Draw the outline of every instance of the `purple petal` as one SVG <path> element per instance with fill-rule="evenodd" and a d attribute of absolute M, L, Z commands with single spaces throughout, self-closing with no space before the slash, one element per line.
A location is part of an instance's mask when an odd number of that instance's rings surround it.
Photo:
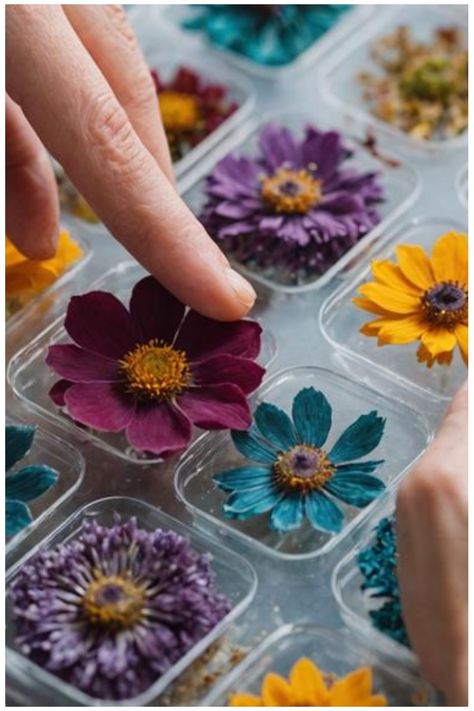
<path fill-rule="evenodd" d="M 133 289 L 130 302 L 130 311 L 132 319 L 136 326 L 140 330 L 144 340 L 161 339 L 171 345 L 184 315 L 185 307 L 178 299 L 157 282 L 154 277 L 149 276 L 138 282 Z"/>
<path fill-rule="evenodd" d="M 253 392 L 260 384 L 266 370 L 251 360 L 231 355 L 216 355 L 206 360 L 196 364 L 192 367 L 193 381 L 195 385 L 205 385 L 219 383 L 232 383 L 237 386 L 246 394 Z"/>
<path fill-rule="evenodd" d="M 347 153 L 342 143 L 341 135 L 335 131 L 328 131 L 330 132 L 316 134 L 311 132 L 306 138 L 302 146 L 302 153 L 305 165 L 306 166 L 311 163 L 315 163 L 318 167 L 314 172 L 315 176 L 326 181 L 332 176 Z"/>
<path fill-rule="evenodd" d="M 262 129 L 259 140 L 259 144 L 266 163 L 267 163 L 273 172 L 286 163 L 296 167 L 300 167 L 300 161 L 296 144 L 290 131 L 286 128 L 273 123 L 269 123 Z"/>
<path fill-rule="evenodd" d="M 218 237 L 221 238 L 236 236 L 241 234 L 245 234 L 254 231 L 254 226 L 249 222 L 241 222 L 243 221 L 229 224 L 218 230 Z"/>
<path fill-rule="evenodd" d="M 256 358 L 260 351 L 262 330 L 259 324 L 253 321 L 219 322 L 201 315 L 194 311 L 190 311 L 185 318 L 175 343 L 176 348 L 184 350 L 191 361 L 207 359 L 213 355 L 222 354 L 229 354 L 252 359 Z"/>
<path fill-rule="evenodd" d="M 191 422 L 180 410 L 167 401 L 142 404 L 138 405 L 126 431 L 127 439 L 134 448 L 140 451 L 146 451 L 166 457 L 186 448 L 191 440 Z"/>
<path fill-rule="evenodd" d="M 278 230 L 282 225 L 284 220 L 284 216 L 265 216 L 260 220 L 259 227 L 260 230 L 273 232 Z"/>
<path fill-rule="evenodd" d="M 215 209 L 215 213 L 220 216 L 232 219 L 242 220 L 255 212 L 255 208 L 243 205 L 241 201 L 235 203 L 228 201 L 224 201 L 219 203 Z"/>
<path fill-rule="evenodd" d="M 325 196 L 319 205 L 321 209 L 332 212 L 336 214 L 351 213 L 358 212 L 365 209 L 364 200 L 359 195 L 346 192 L 336 192 Z"/>
<path fill-rule="evenodd" d="M 303 246 L 307 245 L 310 241 L 310 236 L 307 231 L 303 226 L 303 219 L 300 217 L 294 217 L 286 219 L 278 231 L 278 236 L 290 242 L 293 242 L 298 245 Z"/>
<path fill-rule="evenodd" d="M 134 327 L 131 317 L 124 305 L 115 296 L 106 292 L 96 291 L 79 296 L 73 296 L 70 300 L 65 321 L 66 330 L 73 340 L 84 349 L 113 358 L 120 358 L 136 344 L 139 339 L 137 331 Z"/>
<path fill-rule="evenodd" d="M 228 429 L 244 430 L 249 428 L 252 420 L 250 410 L 245 396 L 240 388 L 232 384 L 225 383 L 190 389 L 177 398 L 177 403 L 180 407 L 196 426 L 208 429 Z"/>
<path fill-rule="evenodd" d="M 124 429 L 129 423 L 134 414 L 135 406 L 134 400 L 128 396 L 114 383 L 72 384 L 65 392 L 64 399 L 69 415 L 76 421 L 102 431 L 118 432 Z"/>
<path fill-rule="evenodd" d="M 54 345 L 49 347 L 46 359 L 46 364 L 50 367 L 59 375 L 69 381 L 74 382 L 105 382 L 118 381 L 124 378 L 119 374 L 119 368 L 117 360 L 110 359 L 99 354 L 92 353 L 72 344 Z"/>
<path fill-rule="evenodd" d="M 65 394 L 69 387 L 70 387 L 74 384 L 69 381 L 64 379 L 61 379 L 55 383 L 49 392 L 49 396 L 55 405 L 59 407 L 65 407 Z"/>

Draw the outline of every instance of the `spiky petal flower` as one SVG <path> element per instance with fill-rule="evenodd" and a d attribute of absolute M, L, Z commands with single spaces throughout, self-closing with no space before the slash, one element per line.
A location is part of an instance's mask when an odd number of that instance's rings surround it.
<path fill-rule="evenodd" d="M 323 393 L 306 387 L 298 393 L 293 401 L 292 418 L 273 404 L 263 403 L 256 408 L 253 427 L 246 432 L 233 432 L 232 436 L 236 449 L 258 465 L 250 464 L 214 475 L 214 480 L 219 488 L 231 495 L 223 506 L 227 517 L 239 520 L 245 520 L 270 511 L 270 527 L 278 531 L 288 531 L 300 527 L 305 517 L 315 529 L 331 533 L 340 532 L 344 522 L 344 513 L 333 499 L 338 499 L 356 507 L 365 507 L 382 493 L 385 487 L 383 482 L 372 474 L 384 460 L 355 462 L 377 447 L 383 435 L 385 420 L 374 411 L 361 416 L 342 433 L 328 452 L 324 447 L 331 428 L 332 408 Z"/>
<path fill-rule="evenodd" d="M 217 322 L 190 310 L 185 315 L 185 306 L 167 291 L 152 277 L 145 277 L 133 288 L 129 310 L 112 294 L 99 291 L 73 297 L 68 307 L 64 328 L 75 343 L 50 346 L 46 362 L 62 379 L 53 386 L 49 396 L 76 421 L 102 431 L 116 432 L 125 431 L 127 439 L 136 450 L 156 453 L 165 457 L 184 449 L 190 442 L 192 424 L 206 429 L 247 428 L 252 420 L 246 396 L 259 386 L 265 370 L 253 361 L 259 353 L 261 329 L 256 322 L 246 320 L 229 323 Z"/>
<path fill-rule="evenodd" d="M 263 269 L 270 268 L 278 270 L 278 281 L 293 283 L 324 273 L 382 219 L 374 206 L 384 198 L 378 174 L 360 171 L 343 165 L 351 154 L 345 146 L 341 135 L 335 131 L 323 131 L 311 126 L 306 127 L 303 140 L 298 140 L 288 128 L 270 122 L 264 126 L 259 137 L 259 154 L 254 158 L 230 154 L 219 162 L 207 179 L 206 195 L 208 199 L 200 218 L 209 233 L 227 253 L 240 262 Z"/>
<path fill-rule="evenodd" d="M 430 367 L 435 363 L 450 365 L 457 345 L 466 366 L 468 361 L 468 242 L 466 234 L 450 231 L 439 237 L 435 243 L 430 258 L 421 246 L 401 245 L 396 248 L 396 264 L 389 260 L 372 261 L 372 273 L 375 281 L 362 284 L 358 291 L 360 296 L 353 299 L 357 306 L 377 316 L 375 320 L 365 323 L 360 331 L 365 335 L 378 338 L 378 346 L 391 345 L 403 345 L 418 341 L 420 345 L 417 354 L 418 360 Z"/>
<path fill-rule="evenodd" d="M 20 651 L 43 668 L 83 691 L 98 699 L 121 700 L 134 697 L 148 688 L 224 618 L 230 608 L 230 602 L 216 590 L 209 557 L 193 551 L 188 541 L 176 533 L 159 529 L 149 531 L 139 527 L 135 518 L 122 522 L 116 514 L 114 524 L 108 528 L 94 521 L 85 521 L 77 536 L 50 549 L 44 548 L 30 558 L 15 578 L 10 591 L 16 628 L 16 645 Z"/>

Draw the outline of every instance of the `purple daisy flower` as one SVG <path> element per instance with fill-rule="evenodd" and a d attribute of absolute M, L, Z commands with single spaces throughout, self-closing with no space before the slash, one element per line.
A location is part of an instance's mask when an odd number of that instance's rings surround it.
<path fill-rule="evenodd" d="M 11 588 L 14 621 L 16 626 L 16 644 L 21 652 L 40 666 L 81 690 L 97 698 L 119 700 L 134 697 L 147 689 L 223 619 L 232 607 L 227 598 L 216 591 L 208 556 L 194 552 L 185 538 L 171 531 L 140 529 L 134 517 L 124 523 L 116 513 L 114 526 L 108 527 L 86 520 L 76 537 L 53 548 L 40 550 L 22 567 Z"/>
<path fill-rule="evenodd" d="M 265 370 L 254 361 L 260 350 L 261 328 L 256 322 L 244 320 L 230 323 L 218 322 L 190 310 L 185 315 L 185 306 L 151 277 L 145 277 L 134 286 L 128 310 L 113 294 L 97 291 L 71 298 L 64 327 L 75 343 L 49 347 L 46 363 L 62 378 L 49 392 L 52 400 L 78 422 L 98 430 L 112 432 L 125 431 L 127 439 L 136 450 L 150 452 L 166 457 L 186 448 L 191 439 L 192 425 L 208 429 L 247 429 L 252 420 L 246 396 L 259 386 Z"/>
<path fill-rule="evenodd" d="M 279 268 L 281 280 L 295 283 L 309 276 L 323 274 L 380 221 L 381 217 L 374 205 L 384 199 L 378 173 L 357 171 L 353 168 L 344 167 L 344 163 L 352 154 L 344 145 L 341 135 L 335 131 L 324 132 L 308 124 L 302 141 L 297 141 L 288 128 L 270 123 L 264 126 L 259 137 L 260 155 L 254 159 L 230 154 L 219 162 L 207 179 L 206 193 L 209 198 L 199 218 L 213 238 L 238 261 L 262 268 Z"/>

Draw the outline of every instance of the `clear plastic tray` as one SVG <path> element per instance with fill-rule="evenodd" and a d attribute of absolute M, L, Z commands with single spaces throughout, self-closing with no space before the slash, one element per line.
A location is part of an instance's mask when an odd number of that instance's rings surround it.
<path fill-rule="evenodd" d="M 467 149 L 467 131 L 451 139 L 426 141 L 413 138 L 401 130 L 372 115 L 362 97 L 362 90 L 356 77 L 363 71 L 376 71 L 376 66 L 370 56 L 371 47 L 374 41 L 391 33 L 400 25 L 408 25 L 418 39 L 428 40 L 437 27 L 445 25 L 456 26 L 467 30 L 467 18 L 448 5 L 403 5 L 399 4 L 378 8 L 378 12 L 365 23 L 363 32 L 354 33 L 352 37 L 346 41 L 341 42 L 321 68 L 318 79 L 319 85 L 328 101 L 341 112 L 347 113 L 364 122 L 383 131 L 396 143 L 400 143 L 411 149 L 417 148 L 431 155 L 435 152 L 458 148 Z"/>
<path fill-rule="evenodd" d="M 244 544 L 247 549 L 259 551 L 280 561 L 314 559 L 328 553 L 361 523 L 381 501 L 377 500 L 365 508 L 359 509 L 337 501 L 346 514 L 346 523 L 342 531 L 335 536 L 314 530 L 307 521 L 297 530 L 284 534 L 273 531 L 268 527 L 268 514 L 258 516 L 246 521 L 227 520 L 221 508 L 227 497 L 213 482 L 213 475 L 244 464 L 247 460 L 235 449 L 228 432 L 216 434 L 208 434 L 192 447 L 178 465 L 175 478 L 176 491 L 194 517 L 196 526 L 211 532 L 220 539 L 226 538 Z M 430 438 L 430 432 L 423 417 L 405 405 L 389 399 L 344 376 L 322 368 L 308 366 L 289 369 L 276 374 L 266 380 L 258 392 L 257 403 L 269 400 L 290 414 L 293 398 L 302 388 L 313 387 L 326 395 L 333 409 L 332 425 L 328 443 L 334 442 L 344 429 L 362 414 L 375 410 L 387 419 L 384 436 L 371 458 L 384 459 L 385 463 L 377 469 L 376 475 L 386 483 L 388 492 L 392 489 L 407 469 L 424 450 Z M 400 449 L 400 441 L 405 443 Z"/>
<path fill-rule="evenodd" d="M 59 377 L 45 364 L 47 349 L 52 344 L 72 342 L 63 326 L 65 315 L 63 313 L 53 324 L 13 357 L 8 366 L 8 379 L 16 395 L 29 404 L 36 411 L 43 415 L 66 431 L 73 432 L 84 442 L 89 440 L 106 450 L 127 461 L 148 465 L 163 461 L 160 457 L 147 456 L 134 450 L 128 443 L 124 432 L 114 433 L 94 431 L 77 424 L 61 412 L 47 394 Z M 116 266 L 91 285 L 87 291 L 104 290 L 112 293 L 127 305 L 133 285 L 147 272 L 135 262 L 125 262 Z M 266 328 L 262 340 L 262 349 L 257 362 L 267 367 L 275 355 L 276 347 L 271 332 Z M 193 442 L 203 437 L 203 430 L 194 429 Z"/>
<path fill-rule="evenodd" d="M 450 398 L 462 384 L 467 376 L 467 370 L 457 349 L 451 365 L 447 367 L 435 364 L 431 369 L 416 360 L 417 343 L 400 346 L 377 346 L 376 338 L 362 335 L 359 330 L 363 323 L 371 320 L 376 317 L 356 306 L 351 302 L 361 284 L 371 280 L 371 270 L 369 265 L 360 270 L 350 282 L 339 287 L 324 303 L 320 312 L 320 327 L 323 334 L 334 348 L 350 360 L 354 359 L 363 364 L 368 370 L 374 369 L 385 376 L 421 393 L 443 400 Z M 435 240 L 444 233 L 453 229 L 463 232 L 467 231 L 466 226 L 454 220 L 446 218 L 425 218 L 416 220 L 401 226 L 394 234 L 389 235 L 384 248 L 374 256 L 378 258 L 393 258 L 395 247 L 398 243 L 420 245 L 430 254 Z"/>
<path fill-rule="evenodd" d="M 211 692 L 202 702 L 201 706 L 227 706 L 229 697 L 233 693 L 247 693 L 259 695 L 264 677 L 271 671 L 287 678 L 293 664 L 302 657 L 310 658 L 323 672 L 344 676 L 360 667 L 371 667 L 373 675 L 373 693 L 386 694 L 389 706 L 403 707 L 412 706 L 431 706 L 436 704 L 436 694 L 428 685 L 417 677 L 412 664 L 394 665 L 390 657 L 380 657 L 375 646 L 364 641 L 345 630 L 340 632 L 310 625 L 284 625 L 275 631 L 221 682 L 217 684 Z"/>
<path fill-rule="evenodd" d="M 347 146 L 354 151 L 354 156 L 346 161 L 344 165 L 349 168 L 356 168 L 362 172 L 373 171 L 380 173 L 381 181 L 386 193 L 386 200 L 377 206 L 382 218 L 381 222 L 376 226 L 321 276 L 309 276 L 304 284 L 288 285 L 278 278 L 278 272 L 267 273 L 259 269 L 244 265 L 228 256 L 232 262 L 240 272 L 253 281 L 281 293 L 296 294 L 323 287 L 336 275 L 347 266 L 353 267 L 360 256 L 364 256 L 366 251 L 413 202 L 418 196 L 420 188 L 418 174 L 410 167 L 401 161 L 389 150 L 387 154 L 400 162 L 396 167 L 388 167 L 361 148 L 359 138 L 353 130 L 352 134 L 342 131 Z M 261 128 L 270 121 L 288 127 L 297 137 L 302 137 L 305 125 L 311 123 L 324 130 L 339 129 L 337 123 L 332 123 L 308 113 L 285 113 L 268 115 L 248 123 L 225 144 L 221 146 L 218 159 L 214 155 L 200 166 L 199 179 L 193 183 L 189 181 L 183 183 L 183 198 L 198 217 L 206 201 L 205 186 L 205 177 L 224 156 L 231 153 L 253 156 L 258 153 L 258 140 Z M 225 242 L 218 241 L 219 246 L 225 251 Z"/>
<path fill-rule="evenodd" d="M 113 513 L 118 512 L 124 520 L 136 515 L 139 525 L 149 530 L 160 528 L 171 530 L 186 537 L 197 552 L 212 554 L 211 564 L 216 577 L 216 588 L 230 599 L 233 607 L 223 620 L 147 690 L 135 698 L 120 702 L 103 702 L 89 696 L 44 670 L 16 651 L 14 641 L 14 624 L 11 617 L 11 600 L 7 594 L 7 663 L 9 672 L 18 684 L 35 687 L 35 693 L 48 697 L 48 705 L 121 706 L 138 706 L 145 705 L 158 698 L 173 681 L 214 642 L 220 638 L 249 605 L 255 594 L 257 583 L 255 571 L 245 559 L 217 544 L 201 533 L 197 532 L 157 509 L 137 499 L 121 497 L 114 497 L 92 502 L 67 519 L 63 524 L 44 540 L 32 541 L 31 551 L 11 569 L 6 579 L 7 591 L 22 565 L 43 545 L 52 546 L 68 540 L 78 533 L 82 520 L 94 519 L 103 525 L 112 525 Z"/>
<path fill-rule="evenodd" d="M 459 199 L 464 208 L 467 209 L 468 207 L 468 166 L 465 166 L 459 173 L 456 182 L 457 191 Z"/>

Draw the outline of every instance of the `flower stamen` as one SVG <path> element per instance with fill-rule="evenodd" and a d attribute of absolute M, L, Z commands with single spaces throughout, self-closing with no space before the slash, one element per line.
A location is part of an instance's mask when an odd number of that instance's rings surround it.
<path fill-rule="evenodd" d="M 127 381 L 127 390 L 141 398 L 157 400 L 172 397 L 189 385 L 190 379 L 190 368 L 185 352 L 176 349 L 160 340 L 152 339 L 148 343 L 139 345 L 126 354 L 120 362 L 121 370 Z"/>
<path fill-rule="evenodd" d="M 454 327 L 457 323 L 467 322 L 468 314 L 468 292 L 464 285 L 456 281 L 444 281 L 438 283 L 426 291 L 423 295 L 421 301 L 423 310 L 427 319 L 432 323 L 436 325 L 445 326 L 449 328 Z"/>
<path fill-rule="evenodd" d="M 200 120 L 200 114 L 198 101 L 196 97 L 190 94 L 165 90 L 159 93 L 158 96 L 160 111 L 165 131 L 183 132 L 195 129 Z"/>
<path fill-rule="evenodd" d="M 273 175 L 266 177 L 262 180 L 261 193 L 261 198 L 277 212 L 289 214 L 305 214 L 322 200 L 322 184 L 320 180 L 314 178 L 308 170 L 294 170 L 283 167 L 277 170 Z"/>
<path fill-rule="evenodd" d="M 84 613 L 90 623 L 111 629 L 124 629 L 132 627 L 142 618 L 145 600 L 145 593 L 143 589 L 128 580 L 118 576 L 106 576 L 102 574 L 98 574 L 95 580 L 88 587 L 82 601 Z"/>
<path fill-rule="evenodd" d="M 297 445 L 288 451 L 281 453 L 273 466 L 273 470 L 279 485 L 291 489 L 295 489 L 305 493 L 322 487 L 334 474 L 335 468 L 330 462 L 325 451 L 309 445 Z"/>

